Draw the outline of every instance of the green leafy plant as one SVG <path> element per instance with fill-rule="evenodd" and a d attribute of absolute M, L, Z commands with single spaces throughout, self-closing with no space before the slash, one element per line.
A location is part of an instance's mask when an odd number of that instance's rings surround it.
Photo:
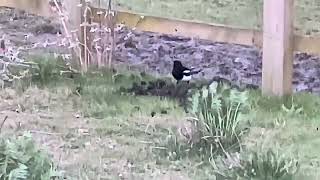
<path fill-rule="evenodd" d="M 177 137 L 176 133 L 170 133 L 166 140 L 162 141 L 159 146 L 164 147 L 161 149 L 166 156 L 167 157 L 174 155 L 174 158 L 169 158 L 172 160 L 177 160 L 190 155 L 199 157 L 201 160 L 208 161 L 218 154 L 222 154 L 226 155 L 229 151 L 234 150 L 238 151 L 240 148 L 240 141 L 239 139 L 243 132 L 240 127 L 240 114 L 245 112 L 248 107 L 247 99 L 247 93 L 236 90 L 225 84 L 219 84 L 214 82 L 209 86 L 193 92 L 189 100 L 190 104 L 189 110 L 196 118 L 193 126 L 194 130 L 188 132 L 190 133 L 182 134 L 189 142 L 179 142 L 182 140 Z"/>
<path fill-rule="evenodd" d="M 53 166 L 53 164 L 49 157 L 43 152 L 37 149 L 32 139 L 31 134 L 25 133 L 24 135 L 17 138 L 6 138 L 2 137 L 0 140 L 0 180 L 47 180 L 56 179 L 62 175 L 57 170 Z"/>
<path fill-rule="evenodd" d="M 291 107 L 286 107 L 283 103 L 281 107 L 283 111 L 287 113 L 287 114 L 292 116 L 302 114 L 303 112 L 303 107 L 300 106 L 292 102 Z"/>
<path fill-rule="evenodd" d="M 262 149 L 248 152 L 242 152 L 235 166 L 227 161 L 221 157 L 211 162 L 217 174 L 220 179 L 228 179 L 232 180 L 236 179 L 243 180 L 292 180 L 299 169 L 299 165 L 297 159 L 284 153 L 278 149 L 264 148 L 266 149 L 260 148 Z"/>
<path fill-rule="evenodd" d="M 278 150 L 274 150 L 270 148 L 266 149 L 261 149 L 260 151 L 256 151 L 252 152 L 247 155 L 243 156 L 241 162 L 245 168 L 238 172 L 241 176 L 249 179 L 253 179 L 274 180 L 289 180 L 293 179 L 294 174 L 298 171 L 299 167 L 298 161 L 292 157 L 287 157 L 285 154 Z"/>
<path fill-rule="evenodd" d="M 200 131 L 202 139 L 199 144 L 202 148 L 207 150 L 207 154 L 208 153 L 212 154 L 216 152 L 225 152 L 233 148 L 238 149 L 240 146 L 239 137 L 242 132 L 239 127 L 240 118 L 240 114 L 244 112 L 249 105 L 247 101 L 248 99 L 246 91 L 242 92 L 232 88 L 226 84 L 219 84 L 214 82 L 208 87 L 204 87 L 199 91 L 198 91 L 190 98 L 191 106 L 190 108 L 192 113 L 197 117 L 199 126 L 198 127 L 198 131 Z"/>
<path fill-rule="evenodd" d="M 33 60 L 33 68 L 30 69 L 31 79 L 31 81 L 36 83 L 41 86 L 48 85 L 49 83 L 53 83 L 57 82 L 63 78 L 63 74 L 65 73 L 69 75 L 73 73 L 69 69 L 63 59 L 59 59 L 48 57 L 39 57 L 34 59 Z"/>

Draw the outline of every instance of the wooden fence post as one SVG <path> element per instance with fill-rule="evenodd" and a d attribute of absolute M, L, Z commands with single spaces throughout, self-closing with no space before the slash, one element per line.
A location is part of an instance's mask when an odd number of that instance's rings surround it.
<path fill-rule="evenodd" d="M 294 0 L 264 0 L 264 5 L 263 12 L 264 17 L 263 36 L 263 49 L 262 72 L 262 93 L 265 95 L 270 95 L 281 96 L 288 95 L 292 94 L 292 86 L 293 64 L 293 41 L 294 43 L 293 34 L 293 8 Z"/>

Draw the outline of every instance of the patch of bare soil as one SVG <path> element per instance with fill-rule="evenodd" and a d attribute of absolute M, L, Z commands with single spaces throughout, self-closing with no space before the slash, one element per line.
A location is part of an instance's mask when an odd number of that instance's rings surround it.
<path fill-rule="evenodd" d="M 41 53 L 64 53 L 68 52 L 65 47 L 59 47 L 59 38 L 56 34 L 61 33 L 60 26 L 59 22 L 55 19 L 48 19 L 30 14 L 19 10 L 15 10 L 11 8 L 0 7 L 0 38 L 4 38 L 7 50 L 11 50 L 16 53 L 18 58 L 26 57 L 24 56 L 29 55 L 33 55 Z"/>
<path fill-rule="evenodd" d="M 189 91 L 190 90 L 196 88 L 201 85 L 198 85 L 194 83 L 186 84 L 188 83 L 181 83 L 177 85 L 169 81 L 158 79 L 159 80 L 149 81 L 134 82 L 130 88 L 120 88 L 120 93 L 124 92 L 125 93 L 133 93 L 134 95 L 143 96 L 157 96 L 174 99 L 178 100 L 183 106 L 185 105 Z"/>

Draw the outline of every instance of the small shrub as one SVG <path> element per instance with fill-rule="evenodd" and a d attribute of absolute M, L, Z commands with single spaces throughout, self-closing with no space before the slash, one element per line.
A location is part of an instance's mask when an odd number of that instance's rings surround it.
<path fill-rule="evenodd" d="M 34 143 L 30 134 L 25 134 L 17 139 L 11 138 L 0 138 L 0 180 L 49 180 L 60 177 L 62 176 L 54 169 L 52 162 L 46 154 L 36 148 Z"/>
<path fill-rule="evenodd" d="M 293 179 L 293 175 L 297 172 L 299 166 L 297 160 L 291 157 L 287 157 L 279 151 L 275 151 L 271 149 L 265 149 L 267 150 L 252 152 L 247 156 L 242 157 L 242 163 L 245 168 L 240 175 L 247 178 L 255 178 L 273 180 L 289 180 Z"/>
<path fill-rule="evenodd" d="M 167 138 L 156 145 L 160 148 L 160 154 L 166 157 L 170 157 L 169 160 L 178 160 L 186 156 L 190 157 L 191 156 L 197 157 L 206 162 L 214 157 L 214 155 L 221 154 L 225 154 L 232 150 L 240 150 L 240 145 L 239 138 L 243 132 L 239 125 L 240 119 L 239 115 L 248 107 L 246 92 L 240 92 L 231 88 L 224 84 L 213 83 L 208 87 L 204 87 L 200 90 L 195 91 L 190 99 L 190 108 L 189 112 L 193 113 L 196 117 L 195 123 L 191 123 L 193 128 L 186 128 L 189 130 L 181 131 L 178 133 L 186 138 L 188 142 L 186 142 L 179 138 L 177 132 L 171 132 Z"/>
<path fill-rule="evenodd" d="M 247 180 L 292 180 L 299 169 L 299 165 L 297 160 L 291 155 L 286 154 L 279 148 L 264 148 L 261 146 L 258 150 L 254 150 L 241 152 L 237 163 L 233 163 L 237 166 L 230 165 L 230 163 L 222 158 L 217 159 L 211 162 L 220 178 L 234 180 L 232 179 Z"/>
<path fill-rule="evenodd" d="M 63 79 L 62 72 L 68 72 L 69 70 L 66 64 L 63 59 L 54 58 L 46 57 L 38 57 L 40 58 L 36 58 L 32 61 L 35 63 L 34 67 L 30 69 L 31 71 L 31 81 L 38 84 L 38 85 L 42 86 L 42 87 L 51 83 L 56 84 L 59 80 Z M 70 72 L 66 74 L 70 74 L 72 72 Z"/>
<path fill-rule="evenodd" d="M 190 99 L 191 105 L 191 112 L 197 117 L 198 121 L 198 131 L 200 131 L 201 136 L 201 140 L 198 144 L 201 148 L 207 151 L 206 153 L 213 154 L 217 152 L 225 152 L 232 149 L 238 149 L 240 146 L 239 138 L 242 132 L 239 127 L 240 120 L 239 115 L 244 112 L 249 105 L 247 101 L 248 99 L 246 91 L 242 92 L 235 89 L 231 89 L 228 85 L 224 84 L 220 84 L 213 82 L 209 87 L 205 87 L 201 90 L 196 92 Z"/>

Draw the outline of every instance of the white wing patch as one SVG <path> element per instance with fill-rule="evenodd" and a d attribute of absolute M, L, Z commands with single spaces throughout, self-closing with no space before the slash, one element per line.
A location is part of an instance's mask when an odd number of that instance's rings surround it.
<path fill-rule="evenodd" d="M 192 75 L 186 76 L 188 75 L 184 75 L 182 79 L 182 81 L 190 81 L 192 77 L 190 76 Z M 183 74 L 187 74 L 191 72 L 190 70 L 185 70 L 184 69 Z"/>
<path fill-rule="evenodd" d="M 190 81 L 192 77 L 190 76 L 183 76 L 182 81 Z"/>

